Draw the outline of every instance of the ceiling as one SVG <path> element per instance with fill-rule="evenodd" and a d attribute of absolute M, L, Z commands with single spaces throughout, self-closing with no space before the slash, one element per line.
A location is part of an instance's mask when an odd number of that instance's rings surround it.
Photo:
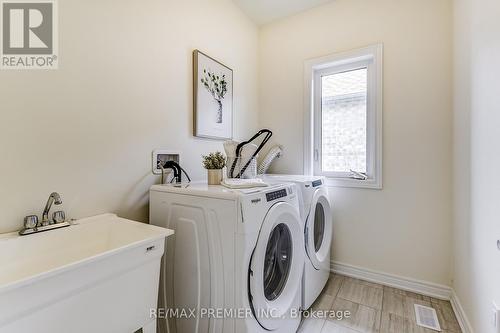
<path fill-rule="evenodd" d="M 250 18 L 258 24 L 265 24 L 281 18 L 295 14 L 320 5 L 330 2 L 334 0 L 233 0 Z"/>

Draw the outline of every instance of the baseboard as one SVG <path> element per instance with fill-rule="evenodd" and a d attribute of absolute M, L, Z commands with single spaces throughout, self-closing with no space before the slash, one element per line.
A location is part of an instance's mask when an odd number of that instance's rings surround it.
<path fill-rule="evenodd" d="M 413 292 L 432 297 L 445 300 L 451 300 L 452 290 L 450 287 L 429 282 L 394 275 L 355 266 L 334 261 L 331 261 L 331 270 L 335 273 L 376 283 L 396 288 Z"/>
<path fill-rule="evenodd" d="M 473 330 L 471 325 L 467 317 L 458 297 L 454 290 L 452 290 L 451 298 L 450 301 L 456 316 L 461 328 L 462 332 L 463 333 L 473 333 Z"/>
<path fill-rule="evenodd" d="M 450 301 L 463 333 L 472 333 L 474 332 L 456 293 L 452 288 L 447 286 L 433 283 L 390 274 L 338 262 L 332 260 L 331 265 L 331 271 L 343 275 L 396 288 L 409 291 L 436 298 Z"/>

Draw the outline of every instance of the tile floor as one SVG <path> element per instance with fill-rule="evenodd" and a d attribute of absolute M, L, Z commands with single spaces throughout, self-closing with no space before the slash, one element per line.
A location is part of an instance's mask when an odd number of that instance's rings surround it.
<path fill-rule="evenodd" d="M 416 325 L 414 309 L 414 303 L 429 306 L 436 310 L 443 333 L 462 333 L 451 306 L 450 302 L 436 299 L 421 295 L 360 280 L 339 275 L 333 274 L 319 298 L 312 307 L 313 310 L 321 310 L 350 311 L 351 317 L 340 320 L 336 319 L 318 319 L 310 318 L 304 319 L 298 332 L 303 333 L 430 333 L 437 332 Z"/>

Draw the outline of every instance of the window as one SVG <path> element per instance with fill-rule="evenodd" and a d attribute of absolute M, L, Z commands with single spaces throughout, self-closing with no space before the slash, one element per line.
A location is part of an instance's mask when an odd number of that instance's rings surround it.
<path fill-rule="evenodd" d="M 358 50 L 307 61 L 305 66 L 306 92 L 305 165 L 306 174 L 310 174 L 326 176 L 330 185 L 357 187 L 381 188 L 382 184 L 382 145 L 382 45 L 377 45 Z"/>

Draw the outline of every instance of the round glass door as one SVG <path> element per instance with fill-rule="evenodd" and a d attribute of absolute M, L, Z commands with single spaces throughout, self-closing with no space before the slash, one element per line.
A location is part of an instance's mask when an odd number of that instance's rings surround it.
<path fill-rule="evenodd" d="M 318 203 L 316 205 L 314 217 L 314 242 L 315 252 L 317 253 L 321 248 L 322 243 L 323 243 L 325 228 L 325 214 L 324 209 L 322 204 Z"/>
<path fill-rule="evenodd" d="M 289 228 L 285 224 L 281 223 L 275 226 L 269 238 L 266 250 L 263 276 L 264 282 L 264 293 L 267 300 L 272 301 L 279 297 L 284 288 L 289 275 L 292 259 L 292 240 Z"/>
<path fill-rule="evenodd" d="M 314 267 L 318 270 L 329 269 L 330 261 L 330 255 L 329 255 L 332 239 L 332 217 L 331 208 L 326 190 L 322 189 L 318 189 L 314 194 L 311 203 L 310 211 L 306 223 L 306 252 Z"/>
<path fill-rule="evenodd" d="M 263 221 L 249 267 L 249 300 L 256 319 L 265 330 L 275 330 L 283 326 L 283 322 L 290 319 L 292 307 L 297 306 L 297 296 L 300 291 L 304 261 L 304 233 L 301 220 L 296 209 L 288 203 L 280 202 L 272 206 Z M 270 309 L 274 310 L 269 313 Z"/>

